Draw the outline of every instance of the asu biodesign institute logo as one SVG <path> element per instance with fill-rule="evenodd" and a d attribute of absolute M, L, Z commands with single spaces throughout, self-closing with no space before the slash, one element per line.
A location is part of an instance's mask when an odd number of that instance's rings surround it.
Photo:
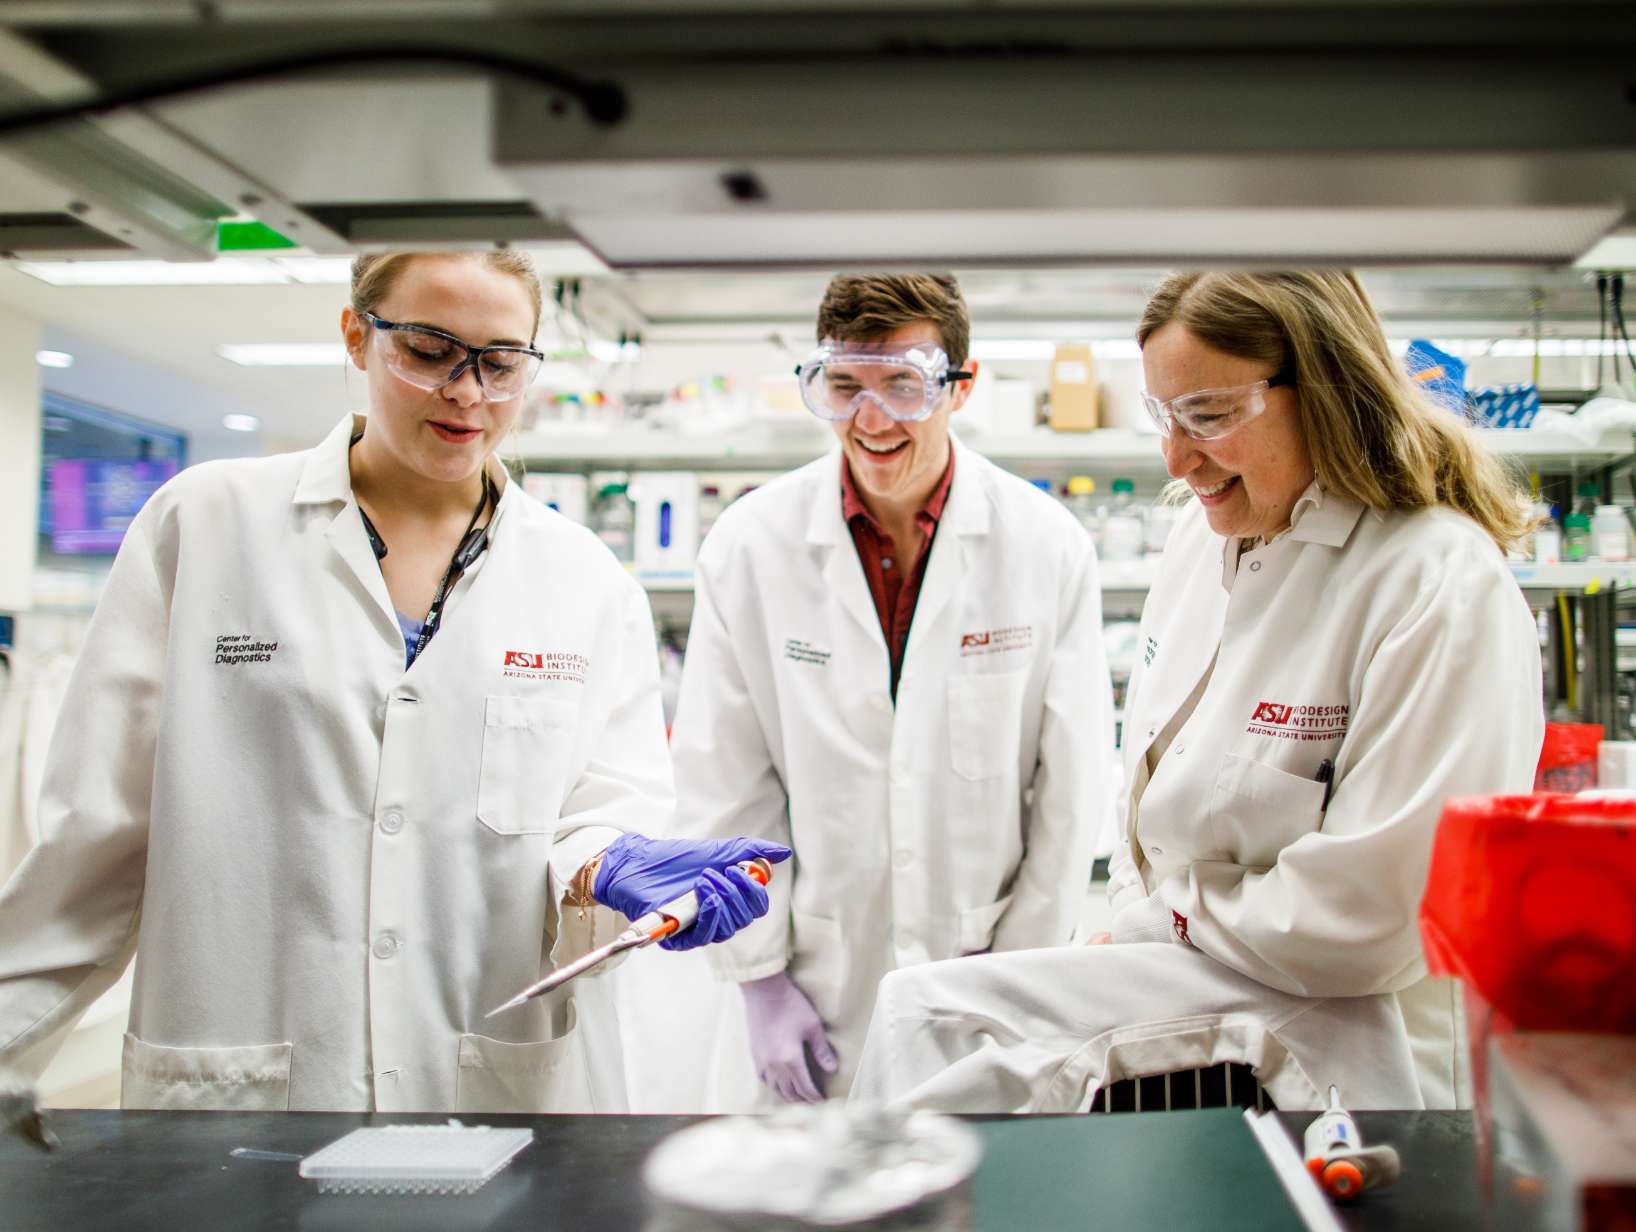
<path fill-rule="evenodd" d="M 1261 701 L 1256 706 L 1246 730 L 1251 734 L 1298 741 L 1327 741 L 1343 737 L 1349 724 L 1349 705 L 1301 705 Z"/>
<path fill-rule="evenodd" d="M 584 684 L 590 662 L 586 656 L 567 652 L 536 652 L 507 649 L 504 653 L 502 678 L 553 681 Z"/>
<path fill-rule="evenodd" d="M 1027 649 L 1033 645 L 1033 627 L 1024 625 L 967 633 L 960 635 L 960 653 L 962 657 L 993 654 Z"/>

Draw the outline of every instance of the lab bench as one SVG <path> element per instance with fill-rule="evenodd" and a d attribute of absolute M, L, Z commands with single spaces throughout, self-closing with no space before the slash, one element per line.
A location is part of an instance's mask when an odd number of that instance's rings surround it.
<path fill-rule="evenodd" d="M 443 1117 L 335 1113 L 252 1113 L 64 1111 L 52 1115 L 62 1146 L 49 1155 L 16 1136 L 0 1136 L 0 1227 L 10 1232 L 78 1230 L 276 1229 L 326 1232 L 359 1229 L 421 1230 L 588 1229 L 605 1232 L 642 1228 L 646 1210 L 639 1175 L 643 1158 L 662 1138 L 697 1118 L 650 1116 L 483 1116 L 466 1122 L 531 1127 L 536 1141 L 475 1195 L 456 1197 L 325 1196 L 298 1175 L 296 1162 L 232 1156 L 234 1148 L 307 1155 L 360 1125 L 443 1121 Z M 986 1156 L 974 1183 L 971 1228 L 989 1230 L 1107 1227 L 1165 1232 L 1300 1229 L 1263 1157 L 1236 1111 L 971 1119 L 985 1140 Z M 1364 1113 L 1356 1117 L 1366 1141 L 1392 1142 L 1405 1161 L 1401 1181 L 1339 1212 L 1348 1230 L 1430 1228 L 1450 1232 L 1483 1227 L 1471 1113 L 1462 1112 Z M 1313 1114 L 1278 1114 L 1297 1137 Z"/>

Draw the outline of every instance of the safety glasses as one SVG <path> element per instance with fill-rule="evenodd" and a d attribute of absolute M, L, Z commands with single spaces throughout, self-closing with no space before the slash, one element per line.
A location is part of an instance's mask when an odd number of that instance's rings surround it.
<path fill-rule="evenodd" d="M 505 402 L 520 396 L 536 376 L 543 361 L 544 353 L 530 348 L 500 345 L 473 347 L 453 335 L 424 326 L 390 322 L 364 312 L 362 316 L 374 329 L 378 348 L 391 372 L 409 383 L 425 390 L 437 390 L 459 379 L 469 369 L 473 370 L 482 393 L 489 402 Z"/>
<path fill-rule="evenodd" d="M 955 382 L 972 379 L 969 371 L 952 371 L 943 349 L 931 344 L 895 346 L 826 342 L 796 369 L 803 403 L 819 418 L 831 421 L 848 421 L 865 402 L 872 402 L 896 422 L 916 422 L 929 418 L 945 389 Z"/>
<path fill-rule="evenodd" d="M 1293 377 L 1281 371 L 1269 378 L 1238 386 L 1199 390 L 1167 400 L 1154 399 L 1144 388 L 1141 395 L 1146 410 L 1163 435 L 1169 436 L 1176 426 L 1189 438 L 1202 441 L 1222 438 L 1260 415 L 1266 408 L 1266 392 L 1274 387 L 1294 387 Z"/>

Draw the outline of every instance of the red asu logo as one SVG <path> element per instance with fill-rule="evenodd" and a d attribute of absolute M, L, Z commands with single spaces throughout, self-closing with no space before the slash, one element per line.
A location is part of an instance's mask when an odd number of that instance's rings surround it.
<path fill-rule="evenodd" d="M 1287 704 L 1261 701 L 1256 706 L 1246 729 L 1250 734 L 1284 741 L 1307 742 L 1333 742 L 1344 737 L 1349 721 L 1349 703 L 1315 704 Z"/>
<path fill-rule="evenodd" d="M 505 650 L 503 659 L 502 678 L 577 684 L 585 684 L 590 660 L 584 655 L 572 652 L 533 652 L 517 650 Z"/>
<path fill-rule="evenodd" d="M 1191 945 L 1188 930 L 1188 919 L 1172 909 L 1173 923 L 1173 931 L 1178 941 L 1183 944 Z"/>
<path fill-rule="evenodd" d="M 1015 651 L 1025 651 L 1033 647 L 1033 628 L 1028 625 L 1018 625 L 960 634 L 960 655 L 965 656 L 995 655 Z"/>

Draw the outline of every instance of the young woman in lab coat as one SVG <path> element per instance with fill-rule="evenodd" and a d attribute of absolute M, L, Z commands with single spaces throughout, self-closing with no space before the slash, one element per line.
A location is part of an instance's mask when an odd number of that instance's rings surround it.
<path fill-rule="evenodd" d="M 1234 1063 L 1248 1065 L 1280 1108 L 1316 1108 L 1332 1082 L 1350 1107 L 1462 1107 L 1471 1094 L 1453 984 L 1427 978 L 1416 926 L 1436 822 L 1450 796 L 1529 790 L 1543 734 L 1537 631 L 1502 553 L 1526 528 L 1518 490 L 1456 417 L 1424 400 L 1405 380 L 1357 278 L 1338 273 L 1183 275 L 1165 281 L 1146 309 L 1139 330 L 1149 410 L 1161 428 L 1167 468 L 1193 495 L 1173 534 L 1143 613 L 1143 661 L 1131 678 L 1123 745 L 1129 786 L 1127 835 L 1113 858 L 1111 944 L 940 964 L 886 977 L 866 1050 L 858 1093 L 965 1111 L 1085 1110 L 1098 1089 L 1118 1080 Z M 1173 1102 L 1193 1102 L 1192 1080 L 1170 1086 Z"/>
<path fill-rule="evenodd" d="M 502 254 L 390 254 L 358 259 L 342 328 L 351 362 L 368 375 L 369 416 L 349 417 L 310 452 L 191 467 L 155 495 L 131 526 L 98 607 L 54 739 L 40 810 L 42 840 L 0 894 L 0 1065 L 27 1073 L 42 1068 L 57 1035 L 136 957 L 137 969 L 122 1067 L 125 1107 L 491 1111 L 620 1111 L 624 1074 L 605 992 L 587 978 L 486 1022 L 483 1014 L 653 905 L 698 887 L 706 909 L 690 940 L 718 940 L 766 909 L 766 894 L 731 865 L 757 854 L 787 855 L 769 843 L 652 843 L 633 832 L 662 823 L 673 804 L 651 620 L 644 594 L 593 535 L 528 498 L 493 459 L 538 365 L 539 282 L 525 256 Z"/>

